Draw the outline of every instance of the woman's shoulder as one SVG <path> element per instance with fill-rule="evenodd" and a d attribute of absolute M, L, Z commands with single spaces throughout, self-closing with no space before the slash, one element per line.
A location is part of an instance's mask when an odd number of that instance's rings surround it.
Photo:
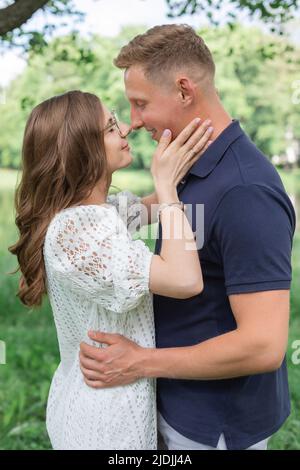
<path fill-rule="evenodd" d="M 87 222 L 93 223 L 94 221 L 99 224 L 99 221 L 103 221 L 116 218 L 118 214 L 117 213 L 115 207 L 107 203 L 99 205 L 83 205 L 71 206 L 61 210 L 55 214 L 49 225 L 56 225 L 65 224 L 67 220 L 71 220 L 82 223 Z"/>
<path fill-rule="evenodd" d="M 46 235 L 46 241 L 49 240 L 67 238 L 72 235 L 75 238 L 79 238 L 83 236 L 100 238 L 104 238 L 124 230 L 124 225 L 121 220 L 115 207 L 106 203 L 107 204 L 95 205 L 83 205 L 71 206 L 61 210 L 53 217 L 49 224 Z"/>
<path fill-rule="evenodd" d="M 63 216 L 67 214 L 83 214 L 81 213 L 88 214 L 93 214 L 97 216 L 104 213 L 108 210 L 114 209 L 114 208 L 111 204 L 107 203 L 102 203 L 104 204 L 92 204 L 78 205 L 70 206 L 66 208 L 59 211 L 56 215 L 57 216 Z"/>
<path fill-rule="evenodd" d="M 120 231 L 126 238 L 126 233 L 121 225 L 116 209 L 112 206 L 104 204 L 102 205 L 80 205 L 66 208 L 58 212 L 52 219 L 48 227 L 45 238 L 43 251 L 44 255 L 51 264 L 56 256 L 61 260 L 67 256 L 69 262 L 72 257 L 84 252 L 90 254 L 97 251 L 102 247 L 105 247 L 109 240 L 119 235 Z M 68 264 L 66 259 L 66 266 Z"/>

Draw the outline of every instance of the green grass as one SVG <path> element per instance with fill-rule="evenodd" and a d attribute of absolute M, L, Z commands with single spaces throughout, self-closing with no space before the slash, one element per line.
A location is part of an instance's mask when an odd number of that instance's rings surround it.
<path fill-rule="evenodd" d="M 45 426 L 45 406 L 50 382 L 59 361 L 58 345 L 50 307 L 47 300 L 39 311 L 33 311 L 24 307 L 15 296 L 18 276 L 10 276 L 5 274 L 15 269 L 16 261 L 7 251 L 7 247 L 15 241 L 17 236 L 13 218 L 13 191 L 16 180 L 16 172 L 0 170 L 0 335 L 0 339 L 7 343 L 7 365 L 0 365 L 0 449 L 51 449 Z M 295 238 L 293 256 L 293 280 L 291 296 L 291 313 L 289 346 L 287 352 L 292 408 L 292 414 L 278 433 L 270 440 L 269 449 L 300 449 L 300 365 L 294 365 L 291 361 L 293 340 L 300 339 L 300 319 L 299 315 L 300 303 L 300 236 L 299 231 Z M 149 172 L 137 172 L 130 170 L 124 170 L 114 177 L 113 183 L 121 189 L 129 189 L 142 195 L 153 190 Z M 299 191 L 300 187 L 295 182 L 299 177 L 288 174 L 283 176 L 289 180 L 295 190 Z"/>

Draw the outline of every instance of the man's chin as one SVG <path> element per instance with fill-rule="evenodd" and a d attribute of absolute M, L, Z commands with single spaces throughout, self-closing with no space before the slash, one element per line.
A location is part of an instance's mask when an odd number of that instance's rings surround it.
<path fill-rule="evenodd" d="M 151 139 L 157 142 L 159 142 L 161 135 L 162 134 L 157 132 L 159 131 L 155 131 L 153 134 L 152 132 Z"/>

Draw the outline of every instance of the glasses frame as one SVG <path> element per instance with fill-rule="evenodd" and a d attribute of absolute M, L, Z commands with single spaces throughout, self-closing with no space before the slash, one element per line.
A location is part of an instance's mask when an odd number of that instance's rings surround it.
<path fill-rule="evenodd" d="M 110 129 L 115 126 L 121 138 L 125 138 L 126 137 L 130 134 L 131 130 L 131 128 L 125 135 L 122 131 L 120 127 L 118 116 L 116 110 L 113 109 L 110 111 L 111 115 L 111 119 L 112 121 L 104 127 L 103 132 L 104 132 Z"/>

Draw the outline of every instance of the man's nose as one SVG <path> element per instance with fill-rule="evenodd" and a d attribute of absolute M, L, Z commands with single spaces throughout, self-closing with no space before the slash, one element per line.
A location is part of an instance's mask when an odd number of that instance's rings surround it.
<path fill-rule="evenodd" d="M 144 125 L 144 123 L 140 116 L 133 110 L 131 110 L 131 126 L 132 130 L 136 130 L 142 128 Z"/>

